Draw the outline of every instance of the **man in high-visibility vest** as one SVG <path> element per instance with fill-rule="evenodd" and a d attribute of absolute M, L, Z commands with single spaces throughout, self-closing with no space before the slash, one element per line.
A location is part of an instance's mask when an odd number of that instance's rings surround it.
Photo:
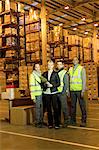
<path fill-rule="evenodd" d="M 57 60 L 57 65 L 58 73 L 60 80 L 60 86 L 58 88 L 58 93 L 59 91 L 58 96 L 58 98 L 59 102 L 58 100 L 59 104 L 59 116 L 60 126 L 61 124 L 61 111 L 62 111 L 64 119 L 63 127 L 67 127 L 69 122 L 69 116 L 68 109 L 67 100 L 67 96 L 69 92 L 69 83 L 67 71 L 64 69 L 64 64 L 60 59 L 58 62 Z"/>
<path fill-rule="evenodd" d="M 79 61 L 77 57 L 74 57 L 73 61 L 74 67 L 70 67 L 69 71 L 70 79 L 70 85 L 71 101 L 71 123 L 72 125 L 76 125 L 76 107 L 77 99 L 78 99 L 82 115 L 81 121 L 81 125 L 79 126 L 84 127 L 86 126 L 86 118 L 87 116 L 86 111 L 86 107 L 84 97 L 84 93 L 86 89 L 86 72 L 84 67 L 79 64 Z"/>
<path fill-rule="evenodd" d="M 36 119 L 35 121 L 35 125 L 36 127 L 40 127 L 41 128 L 43 124 L 43 108 L 42 99 L 42 95 L 41 80 L 41 75 L 40 66 L 37 62 L 37 64 L 34 64 L 33 72 L 30 74 L 29 81 L 29 85 L 31 98 L 35 104 L 35 108 L 36 106 L 35 111 L 35 116 L 36 114 L 35 119 Z"/>

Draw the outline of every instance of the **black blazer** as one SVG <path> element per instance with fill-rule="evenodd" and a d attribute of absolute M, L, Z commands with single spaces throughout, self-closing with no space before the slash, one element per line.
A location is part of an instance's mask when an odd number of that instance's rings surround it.
<path fill-rule="evenodd" d="M 58 92 L 57 87 L 60 86 L 60 79 L 57 72 L 53 71 L 51 75 L 50 80 L 49 82 L 54 86 L 50 88 L 51 92 L 56 92 L 57 90 Z M 43 75 L 48 81 L 48 71 L 46 72 L 44 72 Z M 43 90 L 45 91 L 47 87 L 45 83 L 44 85 L 44 89 Z"/>

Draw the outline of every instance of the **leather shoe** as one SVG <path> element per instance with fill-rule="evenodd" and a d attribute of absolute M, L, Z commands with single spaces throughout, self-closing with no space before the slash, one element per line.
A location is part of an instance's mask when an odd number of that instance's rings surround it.
<path fill-rule="evenodd" d="M 86 123 L 84 122 L 83 121 L 80 125 L 80 127 L 86 127 Z"/>

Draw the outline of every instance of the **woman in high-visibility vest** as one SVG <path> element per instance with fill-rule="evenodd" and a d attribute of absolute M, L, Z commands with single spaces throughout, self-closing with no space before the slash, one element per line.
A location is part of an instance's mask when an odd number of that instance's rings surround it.
<path fill-rule="evenodd" d="M 42 99 L 42 95 L 41 80 L 41 75 L 40 66 L 37 62 L 37 64 L 34 64 L 34 68 L 33 71 L 30 75 L 29 80 L 29 85 L 31 98 L 35 104 L 36 109 L 35 112 L 36 110 L 35 115 L 36 115 L 35 118 L 36 119 L 35 122 L 35 126 L 38 127 L 42 127 L 43 123 L 43 108 Z"/>
<path fill-rule="evenodd" d="M 84 97 L 84 93 L 86 89 L 86 73 L 85 68 L 80 65 L 79 62 L 78 58 L 76 57 L 74 57 L 73 62 L 74 66 L 72 68 L 71 66 L 69 70 L 70 80 L 70 85 L 71 101 L 71 123 L 72 125 L 76 125 L 76 107 L 77 99 L 78 99 L 82 115 L 81 122 L 80 126 L 83 127 L 87 126 L 86 125 L 86 120 L 87 116 L 86 113 L 86 109 Z"/>

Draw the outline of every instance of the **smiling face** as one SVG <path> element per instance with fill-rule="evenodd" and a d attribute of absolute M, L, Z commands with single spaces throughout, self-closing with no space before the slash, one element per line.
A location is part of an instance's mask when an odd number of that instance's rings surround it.
<path fill-rule="evenodd" d="M 76 57 L 74 57 L 73 62 L 74 65 L 77 65 L 79 62 L 78 58 Z"/>
<path fill-rule="evenodd" d="M 57 62 L 57 66 L 58 70 L 62 69 L 64 66 L 62 62 Z"/>
<path fill-rule="evenodd" d="M 40 72 L 40 65 L 39 64 L 35 64 L 35 70 L 38 72 Z"/>
<path fill-rule="evenodd" d="M 52 61 L 48 61 L 48 70 L 53 70 L 54 68 L 54 62 Z"/>

